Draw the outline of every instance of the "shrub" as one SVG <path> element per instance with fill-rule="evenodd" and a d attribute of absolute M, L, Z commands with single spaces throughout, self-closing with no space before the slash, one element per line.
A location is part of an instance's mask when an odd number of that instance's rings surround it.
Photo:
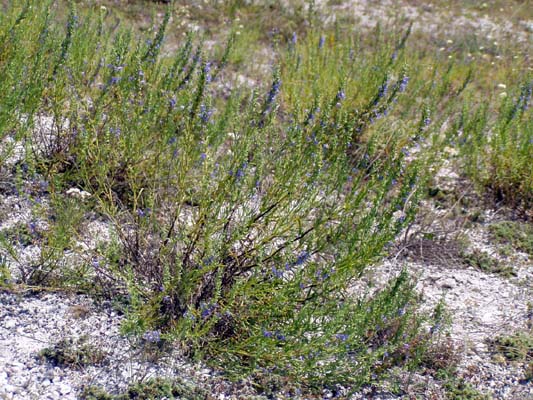
<path fill-rule="evenodd" d="M 70 218 L 57 218 L 66 208 L 65 190 L 74 186 L 92 194 L 86 205 L 111 225 L 115 241 L 99 247 L 95 255 L 93 277 L 102 274 L 127 288 L 131 301 L 125 332 L 147 335 L 150 340 L 175 339 L 193 356 L 203 356 L 237 375 L 250 372 L 287 376 L 311 387 L 341 383 L 357 386 L 384 372 L 384 364 L 416 364 L 424 347 L 413 287 L 405 271 L 377 292 L 355 290 L 364 271 L 382 257 L 386 246 L 413 218 L 424 181 L 425 156 L 406 157 L 410 148 L 420 146 L 429 134 L 430 117 L 425 108 L 416 123 L 393 130 L 386 115 L 405 90 L 406 79 L 394 59 L 405 43 L 382 49 L 373 64 L 361 62 L 370 83 L 354 94 L 344 85 L 358 81 L 348 66 L 357 63 L 333 38 L 305 41 L 301 48 L 288 47 L 287 63 L 274 70 L 269 85 L 261 91 L 234 90 L 228 97 L 219 96 L 218 82 L 229 51 L 216 60 L 191 35 L 172 57 L 159 56 L 170 14 L 151 38 L 138 37 L 123 28 L 111 34 L 101 14 L 80 19 L 72 5 L 64 31 L 53 24 L 52 8 L 35 4 L 19 7 L 16 1 L 1 21 L 1 35 L 14 37 L 24 49 L 24 58 L 40 61 L 25 68 L 23 59 L 13 48 L 1 51 L 0 68 L 17 77 L 0 97 L 6 114 L 0 132 L 6 137 L 16 126 L 27 147 L 25 177 L 42 177 L 50 184 L 47 193 L 53 218 L 50 231 L 52 260 L 60 258 L 78 228 Z M 301 54 L 303 65 L 330 58 L 346 71 L 333 87 L 317 85 L 308 97 L 305 82 L 298 82 L 297 56 L 311 42 L 315 49 Z M 31 129 L 36 116 L 52 117 L 51 130 L 37 135 Z M 85 205 L 72 211 L 83 219 Z M 323 83 L 329 69 L 317 70 Z M 355 104 L 365 105 L 361 112 L 354 109 Z"/>

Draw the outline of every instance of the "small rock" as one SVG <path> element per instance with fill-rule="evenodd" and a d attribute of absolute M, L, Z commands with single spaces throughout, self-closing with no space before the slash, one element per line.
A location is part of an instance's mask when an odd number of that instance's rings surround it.
<path fill-rule="evenodd" d="M 16 391 L 16 387 L 12 385 L 7 384 L 7 385 L 3 386 L 5 387 L 3 388 L 6 393 L 15 393 Z"/>
<path fill-rule="evenodd" d="M 16 325 L 16 321 L 12 319 L 11 319 L 4 323 L 5 328 L 10 329 L 14 328 Z"/>
<path fill-rule="evenodd" d="M 455 279 L 451 278 L 446 278 L 439 282 L 442 289 L 452 289 L 456 287 L 456 283 Z"/>
<path fill-rule="evenodd" d="M 72 390 L 73 389 L 69 386 L 65 384 L 61 384 L 59 388 L 61 394 L 65 395 L 71 392 Z"/>
<path fill-rule="evenodd" d="M 50 399 L 54 400 L 62 398 L 61 397 L 61 396 L 58 391 L 53 391 L 49 393 L 47 398 Z"/>

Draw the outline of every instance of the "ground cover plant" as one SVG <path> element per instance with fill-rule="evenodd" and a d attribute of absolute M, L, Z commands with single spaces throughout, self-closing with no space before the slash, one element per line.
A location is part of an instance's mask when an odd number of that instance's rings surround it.
<path fill-rule="evenodd" d="M 165 50 L 165 35 L 171 21 L 171 7 L 156 28 L 141 34 L 106 19 L 107 11 L 97 7 L 81 14 L 72 2 L 65 17 L 57 2 L 11 1 L 0 16 L 0 89 L 0 176 L 14 173 L 18 180 L 6 183 L 7 190 L 20 192 L 32 205 L 32 223 L 15 226 L 1 234 L 2 282 L 67 288 L 126 299 L 124 333 L 138 336 L 156 346 L 172 343 L 190 356 L 207 360 L 233 377 L 252 376 L 271 392 L 300 383 L 307 390 L 348 385 L 352 390 L 383 377 L 394 366 L 413 368 L 424 361 L 423 355 L 442 320 L 439 312 L 426 316 L 417 307 L 418 298 L 412 280 L 405 271 L 377 289 L 360 288 L 363 273 L 381 259 L 397 236 L 415 219 L 418 204 L 445 150 L 459 142 L 468 175 L 502 199 L 519 208 L 530 203 L 531 123 L 529 105 L 532 89 L 527 77 L 503 102 L 495 120 L 489 115 L 489 103 L 472 103 L 469 88 L 473 76 L 463 64 L 433 62 L 424 50 L 408 48 L 410 28 L 402 25 L 393 36 L 378 27 L 365 37 L 338 28 L 321 30 L 310 11 L 306 32 L 274 32 L 271 36 L 276 56 L 256 88 L 238 87 L 230 74 L 243 62 L 243 45 L 235 30 L 227 32 L 222 46 L 209 49 L 200 36 L 188 34 L 174 51 Z M 86 220 L 97 220 L 107 225 L 109 236 L 92 248 L 78 246 Z M 16 253 L 20 245 L 39 247 L 37 258 L 30 265 Z M 37 193 L 46 195 L 46 203 L 32 201 Z M 480 269 L 491 260 L 471 259 Z"/>
<path fill-rule="evenodd" d="M 86 387 L 79 398 L 84 400 L 129 400 L 131 399 L 146 400 L 163 398 L 168 399 L 181 399 L 202 400 L 208 398 L 207 394 L 178 380 L 174 381 L 159 379 L 155 378 L 142 383 L 138 383 L 130 385 L 127 390 L 123 393 L 115 395 L 109 394 L 102 390 L 96 387 Z"/>

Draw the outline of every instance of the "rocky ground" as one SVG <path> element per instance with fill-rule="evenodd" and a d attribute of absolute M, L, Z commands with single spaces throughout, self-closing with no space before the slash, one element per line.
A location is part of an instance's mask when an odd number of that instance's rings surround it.
<path fill-rule="evenodd" d="M 405 267 L 418 278 L 418 289 L 428 310 L 443 299 L 452 327 L 442 334 L 443 352 L 452 352 L 459 365 L 458 376 L 489 397 L 497 399 L 533 399 L 533 382 L 525 380 L 527 361 L 510 361 L 490 346 L 490 339 L 519 332 L 525 332 L 533 326 L 533 261 L 530 255 L 496 242 L 490 232 L 490 226 L 511 217 L 506 211 L 464 207 L 444 197 L 442 201 L 430 200 L 423 205 L 420 218 L 405 240 L 400 240 L 385 262 L 372 270 L 367 279 L 369 283 L 378 286 Z M 208 394 L 214 399 L 261 398 L 251 385 L 231 383 L 215 372 L 199 364 L 192 364 L 178 353 L 159 348 L 149 336 L 133 342 L 119 334 L 120 324 L 123 317 L 110 301 L 97 303 L 84 295 L 28 288 L 22 291 L 3 291 L 0 295 L 0 399 L 76 399 L 83 387 L 95 385 L 111 392 L 123 391 L 131 382 L 156 377 L 179 377 L 184 387 Z M 391 395 L 392 387 L 369 388 L 351 397 L 355 399 L 427 398 L 442 399 L 447 397 L 441 382 L 428 374 L 407 374 L 403 372 L 395 375 L 395 381 L 401 388 L 403 395 Z M 22 221 L 31 221 L 31 213 L 25 212 L 29 201 L 4 191 L 0 196 L 3 215 L 2 230 Z M 500 272 L 483 271 L 476 265 L 468 265 L 463 254 L 482 251 L 506 267 Z M 445 170 L 434 184 L 444 193 L 453 194 L 464 182 L 450 170 Z M 61 349 L 62 340 L 71 353 L 72 360 L 66 362 L 42 355 L 45 349 Z M 31 261 L 36 252 L 32 245 L 20 245 L 18 250 L 23 258 Z M 85 365 L 82 353 L 78 354 L 75 349 L 83 349 L 94 357 Z M 46 194 L 38 201 L 46 203 Z"/>

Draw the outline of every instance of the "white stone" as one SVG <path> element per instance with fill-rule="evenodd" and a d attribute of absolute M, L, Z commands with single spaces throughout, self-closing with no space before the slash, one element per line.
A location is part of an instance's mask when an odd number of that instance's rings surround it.
<path fill-rule="evenodd" d="M 9 319 L 4 325 L 7 329 L 11 329 L 15 327 L 16 325 L 16 321 L 13 319 Z"/>
<path fill-rule="evenodd" d="M 64 395 L 70 393 L 72 390 L 73 389 L 69 386 L 65 384 L 61 384 L 59 387 L 60 392 Z"/>

